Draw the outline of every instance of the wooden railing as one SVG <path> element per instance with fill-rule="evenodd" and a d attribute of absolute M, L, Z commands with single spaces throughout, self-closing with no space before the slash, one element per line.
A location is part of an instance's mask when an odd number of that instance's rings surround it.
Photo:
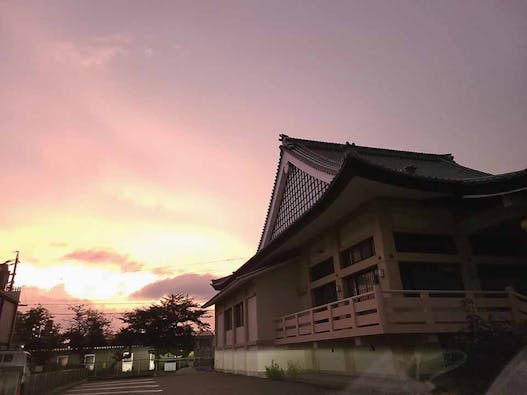
<path fill-rule="evenodd" d="M 380 289 L 376 288 L 375 291 L 351 297 L 285 316 L 277 320 L 277 343 L 290 343 L 337 338 L 360 336 L 381 333 L 379 307 L 377 301 L 380 295 Z"/>
<path fill-rule="evenodd" d="M 458 331 L 466 326 L 468 314 L 473 313 L 492 320 L 509 322 L 527 319 L 527 297 L 508 289 L 504 291 L 446 291 L 424 290 L 415 291 L 403 290 L 394 290 L 382 291 L 377 284 L 373 291 L 281 317 L 276 322 L 276 344 L 283 344 L 371 335 L 385 333 L 433 333 Z"/>
<path fill-rule="evenodd" d="M 522 307 L 526 302 L 521 301 L 526 298 L 510 290 L 504 291 L 433 291 L 429 290 L 423 291 L 391 290 L 383 292 L 383 302 L 385 314 L 385 329 L 388 333 L 455 332 L 465 328 L 468 314 L 477 314 L 483 318 L 495 321 L 509 322 L 527 319 L 527 309 Z"/>

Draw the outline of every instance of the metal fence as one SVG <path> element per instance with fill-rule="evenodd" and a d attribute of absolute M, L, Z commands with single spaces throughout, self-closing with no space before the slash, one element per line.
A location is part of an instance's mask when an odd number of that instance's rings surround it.
<path fill-rule="evenodd" d="M 21 373 L 17 371 L 12 371 L 4 369 L 0 369 L 0 395 L 15 395 L 21 380 Z"/>
<path fill-rule="evenodd" d="M 98 363 L 93 365 L 93 367 L 90 371 L 90 377 L 100 378 L 145 376 L 146 375 L 159 374 L 165 372 L 173 372 L 188 367 L 198 369 L 213 369 L 214 359 L 210 358 L 163 358 L 155 360 L 147 359 L 135 359 L 132 361 L 117 361 L 112 364 Z"/>
<path fill-rule="evenodd" d="M 109 366 L 101 364 L 94 364 L 91 369 L 84 367 L 72 369 L 66 369 L 40 373 L 32 373 L 27 379 L 24 385 L 24 395 L 40 395 L 47 394 L 60 387 L 68 384 L 72 384 L 87 379 L 103 379 L 133 377 L 140 377 L 157 374 L 168 374 L 184 368 L 207 369 L 213 368 L 214 358 L 178 358 L 170 359 L 165 358 L 157 360 L 141 359 L 135 359 L 132 361 L 117 361 Z M 11 395 L 17 392 L 3 392 L 0 387 L 0 395 Z"/>
<path fill-rule="evenodd" d="M 36 373 L 29 376 L 24 386 L 24 395 L 39 395 L 48 393 L 62 386 L 75 383 L 87 378 L 90 372 L 83 368 L 79 368 L 77 369 L 59 370 L 57 371 L 40 373 Z"/>

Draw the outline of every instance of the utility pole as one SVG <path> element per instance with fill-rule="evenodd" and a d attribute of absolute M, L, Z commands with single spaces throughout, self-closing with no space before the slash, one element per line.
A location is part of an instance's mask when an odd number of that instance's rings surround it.
<path fill-rule="evenodd" d="M 16 251 L 16 256 L 15 258 L 13 270 L 11 274 L 11 280 L 8 289 L 9 291 L 13 291 L 14 289 L 14 281 L 16 273 L 18 262 L 19 264 L 19 251 Z"/>

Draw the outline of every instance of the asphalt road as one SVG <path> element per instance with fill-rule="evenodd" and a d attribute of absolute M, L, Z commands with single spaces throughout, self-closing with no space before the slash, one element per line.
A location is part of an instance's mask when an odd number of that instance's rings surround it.
<path fill-rule="evenodd" d="M 259 395 L 325 395 L 333 392 L 306 384 L 268 380 L 259 378 L 213 372 L 198 372 L 186 374 L 174 374 L 150 378 L 101 381 L 88 382 L 69 389 L 62 395 L 112 395 L 123 394 L 144 395 L 167 394 L 202 395 L 234 395 L 238 394 Z"/>

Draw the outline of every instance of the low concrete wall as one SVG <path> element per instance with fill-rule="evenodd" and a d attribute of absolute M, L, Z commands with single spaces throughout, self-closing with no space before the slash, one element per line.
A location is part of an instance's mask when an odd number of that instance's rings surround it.
<path fill-rule="evenodd" d="M 254 347 L 215 351 L 215 369 L 219 371 L 256 376 L 265 376 L 265 368 L 274 363 L 285 370 L 291 365 L 299 370 L 325 373 L 396 378 L 406 378 L 408 370 L 417 358 L 430 358 L 438 355 L 441 351 L 438 345 L 408 346 L 397 346 L 381 345 L 373 347 L 369 346 L 352 346 L 328 347 L 324 346 L 314 347 L 310 344 L 303 347 L 291 348 L 265 347 Z"/>

